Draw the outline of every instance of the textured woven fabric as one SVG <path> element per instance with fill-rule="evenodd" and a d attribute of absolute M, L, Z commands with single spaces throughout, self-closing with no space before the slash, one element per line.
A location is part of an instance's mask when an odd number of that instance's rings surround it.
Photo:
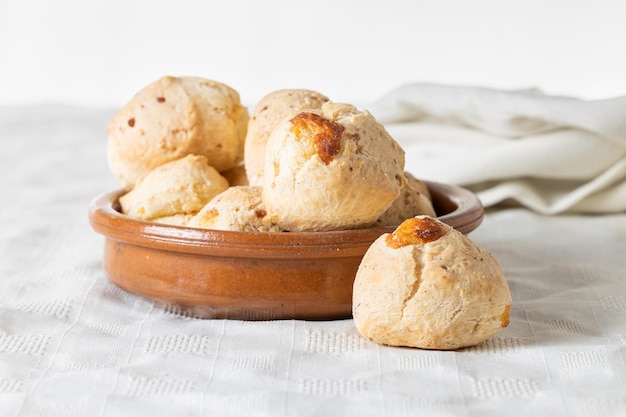
<path fill-rule="evenodd" d="M 475 190 L 485 206 L 512 201 L 541 213 L 556 214 L 567 212 L 604 213 L 626 212 L 626 97 L 598 100 L 582 100 L 577 98 L 549 96 L 534 90 L 506 91 L 483 88 L 415 83 L 401 86 L 370 106 L 370 111 L 386 126 L 407 152 L 406 164 L 410 171 L 421 178 L 462 185 Z"/>
<path fill-rule="evenodd" d="M 564 416 L 597 417 L 626 415 L 626 214 L 542 216 L 524 209 L 489 210 L 482 225 L 469 236 L 499 259 L 513 295 L 510 326 L 479 346 L 450 352 L 380 346 L 360 337 L 351 320 L 325 321 L 271 321 L 201 320 L 183 316 L 175 309 L 161 309 L 151 301 L 124 292 L 109 282 L 102 268 L 103 238 L 91 230 L 87 220 L 88 204 L 94 196 L 119 186 L 106 167 L 104 126 L 113 111 L 44 107 L 0 108 L 0 176 L 3 180 L 0 211 L 0 415 L 5 416 L 292 416 L 502 416 Z"/>

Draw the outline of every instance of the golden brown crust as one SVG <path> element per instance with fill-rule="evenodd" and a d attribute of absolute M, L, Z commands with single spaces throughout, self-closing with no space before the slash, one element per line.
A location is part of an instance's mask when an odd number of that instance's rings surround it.
<path fill-rule="evenodd" d="M 430 217 L 417 217 L 406 220 L 397 227 L 394 232 L 388 235 L 386 241 L 388 247 L 397 249 L 404 246 L 425 244 L 426 243 L 435 241 L 444 235 L 446 231 L 441 225 L 442 223 Z"/>
<path fill-rule="evenodd" d="M 339 152 L 341 148 L 342 140 L 343 126 L 330 120 L 324 118 L 317 114 L 308 112 L 303 112 L 290 119 L 293 131 L 296 139 L 310 140 L 312 143 L 318 155 L 327 166 Z"/>

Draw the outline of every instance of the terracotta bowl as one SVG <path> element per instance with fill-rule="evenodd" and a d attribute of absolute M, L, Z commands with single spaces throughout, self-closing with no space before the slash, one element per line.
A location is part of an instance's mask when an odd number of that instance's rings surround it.
<path fill-rule="evenodd" d="M 347 318 L 351 317 L 352 286 L 355 274 L 362 257 L 372 242 L 382 234 L 393 231 L 395 227 L 383 227 L 353 230 L 302 233 L 257 233 L 222 231 L 173 226 L 135 220 L 120 213 L 118 199 L 125 191 L 119 190 L 100 195 L 90 205 L 90 221 L 93 229 L 105 236 L 104 269 L 110 281 L 129 292 L 156 300 L 158 304 L 177 313 L 200 318 L 227 318 L 248 320 L 305 319 L 317 320 Z M 439 219 L 464 233 L 474 230 L 482 222 L 483 208 L 477 197 L 469 191 L 455 186 L 429 182 L 428 184 Z"/>

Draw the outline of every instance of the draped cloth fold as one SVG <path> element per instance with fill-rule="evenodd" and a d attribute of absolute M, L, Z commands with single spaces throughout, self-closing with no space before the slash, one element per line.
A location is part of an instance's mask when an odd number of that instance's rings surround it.
<path fill-rule="evenodd" d="M 570 97 L 550 96 L 533 89 L 510 91 L 473 87 L 416 83 L 401 86 L 370 105 L 368 109 L 389 131 L 406 150 L 406 170 L 422 179 L 462 185 L 476 192 L 485 206 L 515 202 L 543 214 L 557 214 L 570 212 L 605 213 L 626 211 L 626 96 L 600 100 L 586 100 Z"/>

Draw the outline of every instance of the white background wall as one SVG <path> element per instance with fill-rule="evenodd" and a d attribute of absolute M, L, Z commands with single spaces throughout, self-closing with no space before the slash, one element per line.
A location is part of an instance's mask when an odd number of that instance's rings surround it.
<path fill-rule="evenodd" d="M 278 88 L 297 87 L 317 89 L 337 101 L 369 102 L 402 83 L 416 81 L 479 85 L 500 88 L 538 87 L 549 93 L 599 98 L 626 94 L 626 1 L 614 0 L 577 1 L 573 0 L 309 0 L 305 1 L 273 0 L 171 1 L 159 0 L 0 0 L 0 105 L 51 102 L 97 106 L 119 106 L 143 86 L 165 74 L 202 76 L 227 83 L 239 91 L 245 103 L 252 104 L 263 95 Z"/>

